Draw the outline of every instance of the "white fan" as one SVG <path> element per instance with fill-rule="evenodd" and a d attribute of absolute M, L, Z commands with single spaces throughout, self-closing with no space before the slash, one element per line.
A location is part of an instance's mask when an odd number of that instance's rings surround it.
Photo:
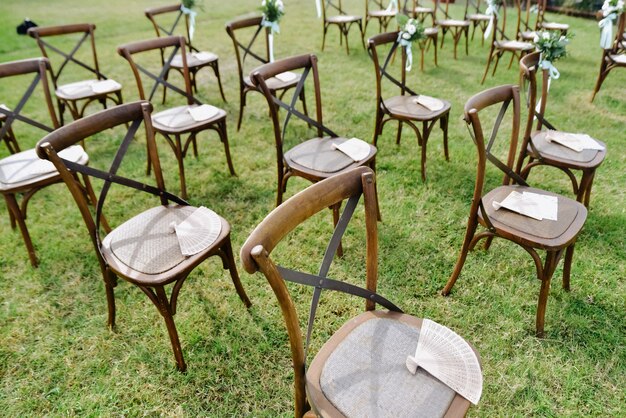
<path fill-rule="evenodd" d="M 417 345 L 415 356 L 407 356 L 406 366 L 413 375 L 419 366 L 474 404 L 478 403 L 482 393 L 482 373 L 477 356 L 467 342 L 457 334 L 448 328 L 428 319 L 424 318 Z"/>
<path fill-rule="evenodd" d="M 361 161 L 369 155 L 371 151 L 369 144 L 364 141 L 357 138 L 352 138 L 341 143 L 333 143 L 332 148 L 340 151 L 346 155 L 351 158 L 356 162 Z"/>
<path fill-rule="evenodd" d="M 179 243 L 182 254 L 186 256 L 193 255 L 205 249 L 213 243 L 220 234 L 222 225 L 220 217 L 213 211 L 205 207 L 198 207 L 191 215 L 182 222 L 174 227 Z"/>

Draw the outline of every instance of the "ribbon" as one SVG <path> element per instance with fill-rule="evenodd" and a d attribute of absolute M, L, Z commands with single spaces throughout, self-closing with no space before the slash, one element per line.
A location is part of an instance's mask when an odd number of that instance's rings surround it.
<path fill-rule="evenodd" d="M 190 41 L 193 40 L 194 33 L 195 29 L 195 18 L 197 14 L 197 12 L 191 9 L 186 7 L 183 5 L 181 5 L 181 12 L 189 16 L 189 35 Z"/>
<path fill-rule="evenodd" d="M 498 9 L 498 5 L 494 2 L 496 1 L 488 1 L 488 6 L 486 10 L 485 14 L 490 16 L 490 19 L 487 28 L 485 29 L 484 36 L 483 36 L 485 40 L 488 39 L 493 29 L 495 17 L 499 16 Z"/>
<path fill-rule="evenodd" d="M 598 25 L 601 29 L 600 44 L 601 48 L 606 49 L 610 49 L 612 45 L 613 41 L 613 23 L 617 18 L 617 12 L 610 12 L 603 19 L 599 21 Z"/>
<path fill-rule="evenodd" d="M 405 66 L 406 71 L 410 71 L 412 67 L 413 60 L 412 51 L 412 42 L 405 39 L 401 37 L 403 32 L 400 32 L 398 39 L 398 44 L 405 48 L 406 55 L 407 57 L 406 68 Z"/>
<path fill-rule="evenodd" d="M 560 73 L 552 63 L 551 61 L 541 59 L 541 55 L 539 65 L 543 70 L 548 70 L 549 76 L 547 83 L 547 92 L 549 92 L 551 84 L 551 79 L 557 79 L 560 77 Z M 536 113 L 541 113 L 540 111 L 542 99 L 540 96 L 535 108 Z"/>
<path fill-rule="evenodd" d="M 275 32 L 280 34 L 280 28 L 277 21 L 270 21 L 265 19 L 265 14 L 262 19 L 261 26 L 265 27 L 270 28 L 270 32 L 268 38 L 269 58 L 270 62 L 274 62 L 273 34 Z"/>
<path fill-rule="evenodd" d="M 388 6 L 385 11 L 388 12 L 397 12 L 398 10 L 398 0 L 390 0 L 390 2 Z"/>
<path fill-rule="evenodd" d="M 316 0 L 316 4 L 317 16 L 319 18 L 321 18 L 321 0 Z"/>

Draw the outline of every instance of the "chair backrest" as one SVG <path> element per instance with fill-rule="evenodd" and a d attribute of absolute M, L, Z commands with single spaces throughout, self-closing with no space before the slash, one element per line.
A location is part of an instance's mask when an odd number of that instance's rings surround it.
<path fill-rule="evenodd" d="M 15 79 L 20 76 L 33 75 L 33 78 L 23 94 L 16 103 L 4 102 L 4 106 L 0 106 L 0 115 L 3 115 L 0 127 L 0 138 L 4 138 L 17 120 L 19 121 L 47 132 L 51 132 L 59 127 L 59 123 L 54 108 L 50 91 L 48 79 L 48 73 L 50 73 L 50 61 L 46 58 L 35 58 L 4 63 L 0 64 L 0 83 L 10 82 L 12 86 L 19 85 L 19 81 Z M 46 104 L 49 117 L 49 121 L 37 120 L 23 114 L 26 105 L 40 83 L 44 100 Z M 6 96 L 3 100 L 7 100 Z"/>
<path fill-rule="evenodd" d="M 384 1 L 386 0 L 365 0 L 365 13 L 367 14 L 369 10 L 385 10 L 388 6 L 390 2 L 390 0 Z M 401 0 L 396 0 L 397 2 Z"/>
<path fill-rule="evenodd" d="M 520 61 L 520 69 L 523 82 L 526 88 L 526 99 L 528 110 L 528 118 L 524 138 L 530 135 L 533 129 L 533 122 L 536 118 L 536 130 L 541 130 L 544 125 L 550 129 L 555 129 L 544 117 L 546 108 L 549 90 L 549 69 L 544 69 L 540 70 L 541 86 L 540 94 L 538 98 L 538 90 L 539 84 L 537 78 L 541 53 L 538 51 L 525 55 Z M 537 105 L 539 99 L 539 107 Z"/>
<path fill-rule="evenodd" d="M 284 139 L 289 122 L 295 117 L 316 128 L 318 137 L 328 136 L 333 137 L 339 136 L 323 125 L 320 83 L 317 64 L 317 57 L 312 54 L 307 54 L 288 58 L 269 63 L 255 69 L 250 76 L 253 83 L 263 94 L 267 101 L 274 129 L 277 152 L 278 166 L 282 168 Z M 290 71 L 302 71 L 301 78 L 294 89 L 292 97 L 286 102 L 267 86 L 267 80 L 281 73 Z M 308 77 L 312 75 L 316 109 L 315 120 L 295 108 L 296 104 Z M 284 108 L 286 112 L 282 126 L 279 120 L 279 108 Z"/>
<path fill-rule="evenodd" d="M 525 31 L 531 32 L 537 30 L 539 26 L 539 3 L 543 0 L 519 0 L 517 3 L 518 9 L 518 13 L 520 17 L 520 30 Z"/>
<path fill-rule="evenodd" d="M 520 124 L 520 110 L 519 87 L 515 85 L 504 85 L 483 91 L 471 97 L 466 103 L 464 109 L 464 120 L 468 126 L 468 130 L 476 145 L 478 158 L 476 182 L 472 204 L 472 211 L 481 205 L 486 168 L 486 162 L 489 161 L 504 173 L 502 184 L 507 185 L 513 182 L 522 185 L 527 185 L 525 181 L 513 171 L 516 155 Z M 499 148 L 496 144 L 496 140 L 503 135 L 499 130 L 508 110 L 511 112 L 510 138 L 506 155 L 506 162 L 501 161 L 495 154 L 495 150 Z M 496 107 L 500 105 L 490 134 L 486 138 L 484 128 L 479 115 L 484 110 L 492 111 L 491 106 Z M 505 150 L 507 144 L 503 144 Z M 489 120 L 485 116 L 484 120 Z"/>
<path fill-rule="evenodd" d="M 83 69 L 92 74 L 95 74 L 98 80 L 104 80 L 108 78 L 100 72 L 97 55 L 94 35 L 96 27 L 94 24 L 72 24 L 46 27 L 33 27 L 28 30 L 28 34 L 35 39 L 44 57 L 49 58 L 49 52 L 50 50 L 64 59 L 59 66 L 51 69 L 52 79 L 56 89 L 64 69 L 71 63 Z M 60 36 L 68 37 L 73 36 L 78 36 L 76 43 L 71 48 L 65 49 L 59 46 L 52 45 L 47 38 Z M 80 49 L 87 41 L 90 46 L 91 58 L 85 55 L 82 60 L 76 57 Z M 88 60 L 91 62 L 84 62 Z"/>
<path fill-rule="evenodd" d="M 484 14 L 486 10 L 480 9 L 483 5 L 481 0 L 468 0 L 466 1 L 464 18 L 467 19 L 468 15 L 473 14 Z M 485 4 L 488 2 L 485 0 Z"/>
<path fill-rule="evenodd" d="M 192 46 L 190 32 L 190 26 L 189 15 L 183 12 L 180 3 L 167 6 L 149 8 L 144 11 L 145 15 L 151 22 L 155 31 L 157 37 L 172 36 L 179 34 L 185 37 L 186 47 L 192 52 L 198 52 L 198 50 Z M 181 29 L 181 21 L 184 22 L 184 30 Z"/>
<path fill-rule="evenodd" d="M 324 21 L 328 17 L 327 14 L 332 16 L 333 15 L 345 15 L 349 14 L 343 7 L 342 0 L 321 0 L 322 10 L 322 16 Z"/>
<path fill-rule="evenodd" d="M 118 54 L 125 58 L 129 63 L 133 72 L 139 92 L 140 99 L 151 101 L 159 86 L 162 85 L 185 97 L 188 105 L 194 104 L 202 104 L 193 95 L 191 85 L 186 53 L 185 39 L 181 36 L 169 36 L 130 43 L 117 47 Z M 153 68 L 146 65 L 142 65 L 137 62 L 133 55 L 147 52 L 159 53 L 164 58 L 163 63 L 158 74 Z M 166 77 L 171 67 L 172 62 L 175 58 L 182 60 L 182 70 L 185 86 L 185 91 L 169 82 Z M 144 78 L 155 81 L 147 95 L 145 91 L 143 80 Z M 152 63 L 157 62 L 152 59 Z"/>
<path fill-rule="evenodd" d="M 244 85 L 244 76 L 250 73 L 248 69 L 250 66 L 245 64 L 250 62 L 254 63 L 253 68 L 269 62 L 269 41 L 268 43 L 269 28 L 261 26 L 262 16 L 258 16 L 231 21 L 226 24 L 226 31 L 233 42 L 238 68 L 240 81 L 240 85 Z"/>
<path fill-rule="evenodd" d="M 146 101 L 138 101 L 110 108 L 73 122 L 47 135 L 38 142 L 36 149 L 40 158 L 49 160 L 54 164 L 71 193 L 80 211 L 98 255 L 101 267 L 104 271 L 104 262 L 100 252 L 101 242 L 99 234 L 104 204 L 112 184 L 117 184 L 154 195 L 159 198 L 161 204 L 166 205 L 170 202 L 186 205 L 184 201 L 166 191 L 161 169 L 151 121 L 152 105 Z M 73 163 L 60 157 L 59 152 L 79 142 L 88 139 L 101 132 L 122 125 L 129 126 L 107 172 L 90 166 Z M 144 125 L 148 151 L 157 186 L 148 185 L 132 179 L 121 176 L 117 173 L 130 146 L 142 123 Z M 97 200 L 95 215 L 91 213 L 83 188 L 78 180 L 77 173 L 103 180 L 104 184 Z"/>
<path fill-rule="evenodd" d="M 306 349 L 295 305 L 284 280 L 315 286 L 313 301 L 318 300 L 322 288 L 342 291 L 366 298 L 366 310 L 374 310 L 375 303 L 382 304 L 390 309 L 400 311 L 393 304 L 375 295 L 377 285 L 378 261 L 377 205 L 375 194 L 375 177 L 372 169 L 360 167 L 347 172 L 336 175 L 315 184 L 294 196 L 272 211 L 255 229 L 247 239 L 241 250 L 241 257 L 244 267 L 249 274 L 259 271 L 265 275 L 277 298 L 284 318 L 290 342 L 295 379 L 295 416 L 299 417 L 303 415 L 306 401 L 305 388 L 305 375 Z M 345 209 L 326 250 L 318 274 L 311 274 L 292 270 L 275 264 L 271 256 L 273 250 L 291 231 L 315 214 L 329 207 L 341 202 L 348 199 Z M 327 273 L 342 235 L 362 194 L 364 198 L 366 241 L 366 289 L 328 278 Z M 306 342 L 310 336 L 317 301 L 311 305 L 311 313 L 306 336 Z"/>
<path fill-rule="evenodd" d="M 502 1 L 497 10 L 497 14 L 492 15 L 493 19 L 493 30 L 491 36 L 491 42 L 506 40 L 510 40 L 506 33 L 507 19 L 507 10 L 506 1 Z M 519 30 L 519 13 L 517 16 L 517 24 Z M 519 0 L 515 0 L 516 4 L 519 4 Z"/>
<path fill-rule="evenodd" d="M 617 21 L 617 27 L 611 49 L 607 51 L 611 54 L 619 54 L 623 53 L 626 48 L 626 11 L 619 14 Z"/>

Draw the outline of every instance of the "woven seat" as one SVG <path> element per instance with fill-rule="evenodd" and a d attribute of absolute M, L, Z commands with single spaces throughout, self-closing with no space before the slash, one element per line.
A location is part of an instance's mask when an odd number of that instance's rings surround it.
<path fill-rule="evenodd" d="M 490 15 L 482 14 L 470 14 L 466 16 L 470 21 L 473 20 L 482 20 L 487 21 L 491 19 L 491 17 Z"/>
<path fill-rule="evenodd" d="M 187 105 L 185 106 L 180 106 L 161 111 L 153 114 L 152 118 L 154 127 L 159 131 L 176 132 L 187 132 L 191 130 L 201 130 L 206 128 L 206 126 L 212 124 L 221 119 L 225 119 L 226 115 L 225 111 L 215 107 L 215 115 L 203 121 L 195 121 L 188 110 L 198 107 L 198 105 Z"/>
<path fill-rule="evenodd" d="M 529 51 L 534 50 L 534 45 L 527 42 L 523 42 L 515 40 L 504 40 L 500 41 L 496 41 L 494 45 L 498 48 L 513 51 Z"/>
<path fill-rule="evenodd" d="M 207 64 L 214 61 L 218 60 L 218 56 L 216 54 L 209 52 L 200 51 L 198 52 L 191 52 L 186 54 L 187 63 L 189 67 L 193 67 Z M 178 54 L 174 56 L 171 62 L 171 66 L 175 68 L 183 68 L 183 64 L 182 55 Z"/>
<path fill-rule="evenodd" d="M 56 89 L 55 93 L 57 97 L 63 100 L 80 100 L 89 98 L 95 95 L 101 95 L 105 96 L 120 90 L 121 89 L 121 85 L 113 80 L 105 80 L 92 79 L 88 80 L 84 80 L 72 83 L 61 85 Z M 103 85 L 103 81 L 108 83 Z M 99 89 L 100 85 L 104 88 Z"/>

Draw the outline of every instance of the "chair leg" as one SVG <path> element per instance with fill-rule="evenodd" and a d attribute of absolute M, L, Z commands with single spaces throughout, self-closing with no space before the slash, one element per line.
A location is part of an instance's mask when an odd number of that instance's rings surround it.
<path fill-rule="evenodd" d="M 233 254 L 231 240 L 229 235 L 226 239 L 226 241 L 221 248 L 225 255 L 227 263 L 225 263 L 224 268 L 229 270 L 230 274 L 232 280 L 238 295 L 243 303 L 248 308 L 252 305 L 244 289 L 239 277 L 236 267 L 236 265 Z"/>
<path fill-rule="evenodd" d="M 325 40 L 327 33 L 328 28 L 328 24 L 325 23 L 324 26 L 323 35 L 323 39 L 322 46 L 321 49 L 323 53 L 325 45 Z"/>
<path fill-rule="evenodd" d="M 599 73 L 590 102 L 594 102 L 593 101 L 597 93 L 600 89 L 603 83 L 603 82 L 608 74 L 608 72 L 606 69 L 607 65 L 606 64 L 605 54 L 603 51 L 603 55 L 600 69 Z"/>
<path fill-rule="evenodd" d="M 402 130 L 403 126 L 403 122 L 400 120 L 398 120 L 398 128 L 396 138 L 396 145 L 399 145 L 401 141 Z"/>
<path fill-rule="evenodd" d="M 443 136 L 444 154 L 446 161 L 449 161 L 448 135 L 449 114 L 450 113 L 446 113 L 445 115 L 441 117 L 440 122 L 440 128 L 443 132 Z"/>
<path fill-rule="evenodd" d="M 546 260 L 543 268 L 542 277 L 538 278 L 541 280 L 541 286 L 539 296 L 536 318 L 536 336 L 540 338 L 544 336 L 544 331 L 545 315 L 551 280 L 553 274 L 559 257 L 560 251 L 547 251 Z"/>
<path fill-rule="evenodd" d="M 448 296 L 453 287 L 461 272 L 467 257 L 471 243 L 477 228 L 476 213 L 471 213 L 468 222 L 466 232 L 460 253 L 452 273 L 447 283 L 441 293 L 444 296 Z"/>
<path fill-rule="evenodd" d="M 158 309 L 165 321 L 177 365 L 178 370 L 182 372 L 186 371 L 186 365 L 183 357 L 182 350 L 179 338 L 173 317 L 172 310 L 163 286 L 155 286 L 154 289 L 156 296 L 156 301 L 154 301 Z"/>
<path fill-rule="evenodd" d="M 227 163 L 231 176 L 236 176 L 236 175 L 232 161 L 230 152 L 229 147 L 229 143 L 228 139 L 226 121 L 224 120 L 218 124 L 218 132 L 221 140 L 224 146 Z"/>
<path fill-rule="evenodd" d="M 216 60 L 211 66 L 214 72 L 217 79 L 218 84 L 221 96 L 224 102 L 228 102 L 227 101 L 225 97 L 221 80 L 218 61 Z"/>
<path fill-rule="evenodd" d="M 242 87 L 240 90 L 240 104 L 238 120 L 237 126 L 237 130 L 239 133 L 241 127 L 244 110 L 244 109 L 246 105 L 246 101 L 247 91 L 245 91 Z"/>
<path fill-rule="evenodd" d="M 490 66 L 493 58 L 494 47 L 492 46 L 490 49 L 487 63 L 484 74 L 481 81 L 481 85 L 485 83 L 484 82 L 489 71 Z"/>
<path fill-rule="evenodd" d="M 563 270 L 563 281 L 562 286 L 565 291 L 570 291 L 570 283 L 571 267 L 575 245 L 573 242 L 566 250 L 564 261 Z"/>
<path fill-rule="evenodd" d="M 175 155 L 178 163 L 181 192 L 181 196 L 183 199 L 187 199 L 187 194 L 185 177 L 184 166 L 184 159 L 183 148 L 181 142 L 180 135 L 176 133 L 175 138 Z"/>
<path fill-rule="evenodd" d="M 341 202 L 338 203 L 332 206 L 333 216 L 333 225 L 335 228 L 340 218 L 340 214 Z M 343 250 L 341 240 L 337 249 L 337 256 L 342 258 L 343 254 Z"/>
<path fill-rule="evenodd" d="M 3 194 L 4 197 L 10 212 L 12 214 L 13 218 L 19 227 L 21 233 L 25 244 L 32 267 L 38 267 L 38 261 L 33 244 L 28 231 L 25 221 L 25 214 L 21 210 L 17 202 L 16 198 L 14 194 Z"/>
<path fill-rule="evenodd" d="M 110 330 L 114 330 L 115 326 L 116 316 L 116 309 L 114 292 L 114 288 L 116 284 L 117 279 L 114 273 L 109 270 L 106 267 L 103 272 L 107 302 L 108 312 L 108 319 L 107 324 Z"/>
<path fill-rule="evenodd" d="M 383 112 L 379 104 L 377 109 L 376 116 L 375 126 L 373 139 L 372 142 L 375 147 L 377 144 L 378 136 L 383 133 L 382 132 L 382 126 Z"/>

